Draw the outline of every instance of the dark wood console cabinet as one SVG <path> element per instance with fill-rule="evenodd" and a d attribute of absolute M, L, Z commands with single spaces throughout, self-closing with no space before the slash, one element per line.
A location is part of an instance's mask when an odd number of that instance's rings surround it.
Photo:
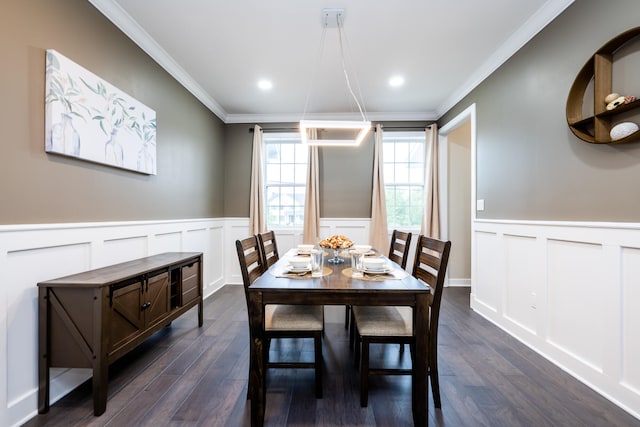
<path fill-rule="evenodd" d="M 198 326 L 203 326 L 202 253 L 164 253 L 39 283 L 38 319 L 39 335 L 39 379 L 38 408 L 40 413 L 48 412 L 50 386 L 49 367 L 74 368 L 92 368 L 94 415 L 101 415 L 106 410 L 108 379 L 108 366 L 153 334 L 198 304 Z"/>

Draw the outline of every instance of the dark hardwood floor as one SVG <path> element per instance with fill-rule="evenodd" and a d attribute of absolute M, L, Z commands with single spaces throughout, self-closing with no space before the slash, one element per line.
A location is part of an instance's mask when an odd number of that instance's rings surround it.
<path fill-rule="evenodd" d="M 48 414 L 35 416 L 24 426 L 249 426 L 250 402 L 246 400 L 248 361 L 248 331 L 245 299 L 242 286 L 227 286 L 205 301 L 205 325 L 197 328 L 196 313 L 192 311 L 152 337 L 132 352 L 112 365 L 110 370 L 107 410 L 101 417 L 93 417 L 90 381 L 85 383 L 53 405 Z M 469 288 L 445 288 L 441 314 L 439 352 L 442 410 L 435 410 L 430 395 L 429 406 L 429 422 L 431 426 L 556 426 L 605 427 L 640 426 L 640 421 L 611 403 L 469 309 Z M 346 331 L 342 323 L 327 323 L 324 345 L 324 399 L 314 399 L 312 370 L 271 370 L 269 376 L 265 426 L 412 426 L 409 377 L 372 377 L 368 408 L 359 407 L 359 376 L 354 368 Z M 312 342 L 288 340 L 272 344 L 272 355 L 312 358 Z M 409 351 L 400 353 L 397 346 L 372 347 L 371 361 L 408 365 Z"/>

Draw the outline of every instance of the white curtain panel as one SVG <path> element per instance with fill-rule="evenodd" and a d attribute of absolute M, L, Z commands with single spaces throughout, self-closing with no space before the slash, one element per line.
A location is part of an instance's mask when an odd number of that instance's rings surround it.
<path fill-rule="evenodd" d="M 308 149 L 309 153 L 305 199 L 304 223 L 303 230 L 303 243 L 310 244 L 316 244 L 319 240 L 320 229 L 319 186 L 319 164 L 318 147 L 314 145 L 310 145 Z M 311 139 L 317 139 L 317 131 L 310 128 L 308 136 Z"/>
<path fill-rule="evenodd" d="M 438 129 L 435 123 L 425 129 L 426 134 L 425 157 L 425 169 L 424 190 L 425 200 L 421 228 L 421 234 L 434 238 L 440 238 L 439 193 L 438 166 Z"/>
<path fill-rule="evenodd" d="M 382 143 L 383 135 L 382 125 L 378 124 L 376 126 L 374 149 L 373 180 L 370 232 L 370 244 L 375 248 L 385 254 L 389 247 L 386 205 L 384 188 L 383 167 L 383 147 Z"/>
<path fill-rule="evenodd" d="M 263 158 L 263 141 L 262 128 L 256 124 L 254 129 L 253 144 L 250 197 L 250 212 L 249 216 L 250 222 L 250 233 L 257 234 L 266 231 L 264 200 Z"/>

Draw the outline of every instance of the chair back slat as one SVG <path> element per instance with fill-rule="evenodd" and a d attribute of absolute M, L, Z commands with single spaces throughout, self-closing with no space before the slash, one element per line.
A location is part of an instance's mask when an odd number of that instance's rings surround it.
<path fill-rule="evenodd" d="M 279 260 L 279 255 L 274 231 L 268 231 L 257 235 L 260 246 L 262 257 L 262 262 L 266 270 L 275 263 L 275 262 Z"/>
<path fill-rule="evenodd" d="M 411 238 L 412 234 L 409 232 L 403 232 L 398 230 L 394 230 L 392 234 L 389 253 L 388 258 L 399 265 L 404 269 L 407 264 L 410 245 Z"/>

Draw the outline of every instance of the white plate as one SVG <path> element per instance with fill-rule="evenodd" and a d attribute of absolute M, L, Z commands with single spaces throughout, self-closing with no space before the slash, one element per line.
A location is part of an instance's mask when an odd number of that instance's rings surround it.
<path fill-rule="evenodd" d="M 369 269 L 365 267 L 364 269 L 363 267 L 363 272 L 369 274 L 384 274 L 389 273 L 393 271 L 393 267 L 389 266 L 385 266 L 383 269 L 379 270 L 378 269 L 374 270 Z"/>
<path fill-rule="evenodd" d="M 312 271 L 310 266 L 301 267 L 297 267 L 289 266 L 287 270 L 288 272 L 295 273 L 299 273 Z"/>

